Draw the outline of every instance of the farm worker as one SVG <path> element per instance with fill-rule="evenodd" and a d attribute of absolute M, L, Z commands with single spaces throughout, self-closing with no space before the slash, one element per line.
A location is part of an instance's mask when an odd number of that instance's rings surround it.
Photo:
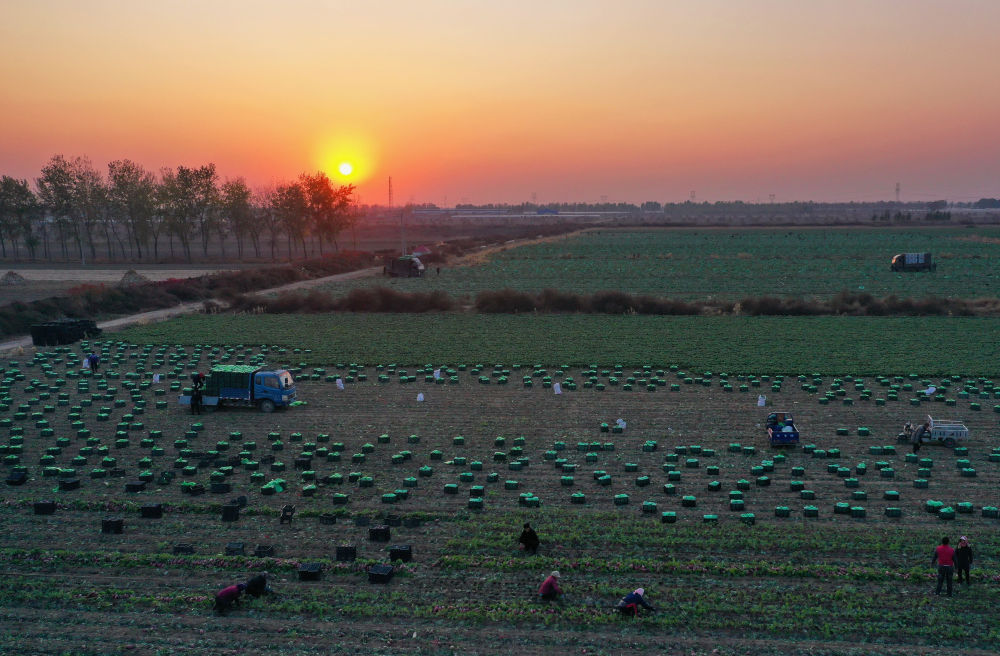
<path fill-rule="evenodd" d="M 912 451 L 915 455 L 919 450 L 922 439 L 926 436 L 929 426 L 929 422 L 924 422 L 914 431 L 911 438 L 912 447 Z"/>
<path fill-rule="evenodd" d="M 201 414 L 202 400 L 202 391 L 200 386 L 195 386 L 192 391 L 190 405 L 191 403 L 191 414 Z"/>
<path fill-rule="evenodd" d="M 553 571 L 543 582 L 540 587 L 538 593 L 540 599 L 545 601 L 556 600 L 563 593 L 558 584 L 558 580 L 561 574 L 557 571 Z"/>
<path fill-rule="evenodd" d="M 969 572 L 973 557 L 971 548 L 967 536 L 961 536 L 957 550 L 956 548 L 954 557 L 958 583 L 962 583 L 964 574 L 964 581 L 967 586 L 970 583 Z"/>
<path fill-rule="evenodd" d="M 246 584 L 238 583 L 227 587 L 218 592 L 215 598 L 214 610 L 222 614 L 232 606 L 240 606 L 240 597 L 246 588 Z"/>
<path fill-rule="evenodd" d="M 86 357 L 90 363 L 90 367 L 92 371 L 96 372 L 99 370 L 100 362 L 100 357 L 96 353 L 92 352 Z"/>
<path fill-rule="evenodd" d="M 193 387 L 196 389 L 200 389 L 204 385 L 205 377 L 202 373 L 197 372 L 192 375 Z"/>
<path fill-rule="evenodd" d="M 952 597 L 953 577 L 955 550 L 949 544 L 949 538 L 946 536 L 942 538 L 941 544 L 935 550 L 932 559 L 932 565 L 936 562 L 938 565 L 938 571 L 937 584 L 935 594 L 940 595 L 942 587 L 945 581 L 947 582 L 947 596 Z"/>
<path fill-rule="evenodd" d="M 532 554 L 536 554 L 540 541 L 538 535 L 529 523 L 525 523 L 521 534 L 518 540 L 519 543 L 523 545 L 526 553 Z"/>
<path fill-rule="evenodd" d="M 247 594 L 256 598 L 271 593 L 272 591 L 268 583 L 269 572 L 265 571 L 249 579 L 246 584 L 246 592 Z"/>
<path fill-rule="evenodd" d="M 617 605 L 617 609 L 621 614 L 634 617 L 638 617 L 640 605 L 652 612 L 656 610 L 645 600 L 645 590 L 642 588 L 637 588 L 636 590 L 622 598 Z"/>

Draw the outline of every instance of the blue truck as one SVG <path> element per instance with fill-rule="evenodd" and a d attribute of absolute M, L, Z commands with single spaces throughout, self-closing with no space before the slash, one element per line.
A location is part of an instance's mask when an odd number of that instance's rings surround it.
<path fill-rule="evenodd" d="M 257 407 L 261 412 L 269 413 L 279 408 L 287 407 L 296 401 L 296 387 L 291 373 L 283 369 L 272 370 L 265 367 L 250 365 L 217 365 L 210 370 L 202 385 L 202 407 L 215 408 L 226 406 L 241 407 Z M 189 388 L 184 390 L 179 400 L 180 405 L 190 405 L 193 389 Z"/>
<path fill-rule="evenodd" d="M 766 430 L 770 445 L 771 446 L 795 445 L 799 444 L 799 433 L 794 423 L 791 413 L 787 412 L 774 412 L 767 415 Z"/>

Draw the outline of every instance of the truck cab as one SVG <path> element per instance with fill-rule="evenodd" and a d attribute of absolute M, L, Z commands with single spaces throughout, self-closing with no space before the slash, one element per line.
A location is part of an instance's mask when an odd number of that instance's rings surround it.
<path fill-rule="evenodd" d="M 277 370 L 273 371 L 258 371 L 253 374 L 252 401 L 262 412 L 271 412 L 276 408 L 286 406 L 295 400 L 296 390 L 293 377 L 287 370 Z"/>

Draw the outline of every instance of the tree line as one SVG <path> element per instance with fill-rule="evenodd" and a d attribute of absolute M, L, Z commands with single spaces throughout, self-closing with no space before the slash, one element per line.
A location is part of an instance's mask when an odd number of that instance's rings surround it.
<path fill-rule="evenodd" d="M 178 166 L 154 172 L 129 159 L 110 161 L 105 175 L 86 158 L 55 155 L 49 160 L 34 183 L 4 175 L 0 179 L 0 258 L 93 261 L 102 258 L 111 261 L 156 261 L 163 257 L 191 259 L 195 251 L 207 258 L 210 244 L 220 248 L 225 259 L 227 246 L 232 243 L 239 258 L 252 251 L 254 257 L 275 259 L 282 243 L 289 258 L 299 251 L 306 258 L 307 241 L 323 255 L 327 245 L 339 251 L 338 235 L 355 223 L 354 185 L 335 185 L 325 173 L 301 174 L 297 179 L 270 187 L 251 189 L 242 177 L 221 180 L 213 163 L 197 167 Z"/>

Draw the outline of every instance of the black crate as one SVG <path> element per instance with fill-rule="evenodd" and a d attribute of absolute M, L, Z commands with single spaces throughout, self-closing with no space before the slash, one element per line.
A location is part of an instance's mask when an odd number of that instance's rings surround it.
<path fill-rule="evenodd" d="M 226 482 L 210 482 L 210 492 L 216 494 L 224 494 L 232 492 L 232 487 L 230 483 Z"/>
<path fill-rule="evenodd" d="M 274 557 L 276 553 L 275 548 L 271 545 L 256 545 L 254 552 L 254 556 L 259 557 Z"/>
<path fill-rule="evenodd" d="M 189 543 L 178 543 L 173 546 L 172 551 L 174 555 L 190 555 L 195 553 L 194 547 Z"/>
<path fill-rule="evenodd" d="M 301 457 L 296 457 L 294 461 L 294 468 L 297 470 L 307 470 L 311 469 L 311 458 Z"/>
<path fill-rule="evenodd" d="M 188 494 L 192 496 L 199 496 L 205 494 L 205 489 L 204 485 L 200 483 L 196 483 L 196 484 L 188 488 Z"/>
<path fill-rule="evenodd" d="M 226 544 L 225 551 L 225 555 L 230 556 L 241 556 L 245 555 L 245 546 L 243 542 L 231 542 Z"/>
<path fill-rule="evenodd" d="M 389 515 L 385 517 L 385 524 L 391 527 L 398 527 L 402 525 L 402 520 L 399 516 L 393 515 Z"/>
<path fill-rule="evenodd" d="M 326 513 L 319 516 L 319 523 L 325 525 L 332 525 L 336 524 L 336 515 Z"/>
<path fill-rule="evenodd" d="M 343 562 L 353 562 L 357 556 L 357 551 L 356 546 L 350 545 L 342 545 L 336 547 L 335 560 Z"/>
<path fill-rule="evenodd" d="M 56 507 L 56 503 L 53 501 L 41 501 L 33 503 L 34 514 L 39 515 L 51 515 L 55 513 Z"/>
<path fill-rule="evenodd" d="M 369 540 L 373 542 L 389 542 L 391 538 L 390 527 L 383 525 L 369 527 Z"/>
<path fill-rule="evenodd" d="M 142 518 L 157 519 L 162 518 L 163 511 L 162 504 L 156 503 L 158 504 L 149 504 L 142 506 L 140 510 Z"/>
<path fill-rule="evenodd" d="M 124 520 L 121 518 L 106 518 L 102 520 L 102 533 L 109 534 L 119 534 L 123 533 L 124 525 Z"/>
<path fill-rule="evenodd" d="M 241 508 L 246 507 L 248 500 L 246 496 L 240 496 L 235 498 L 230 501 L 230 505 L 235 505 Z"/>
<path fill-rule="evenodd" d="M 80 479 L 76 478 L 72 479 L 64 479 L 59 481 L 59 491 L 68 491 L 75 490 L 79 489 L 81 484 Z"/>
<path fill-rule="evenodd" d="M 17 472 L 12 472 L 7 476 L 6 481 L 7 485 L 13 486 L 17 486 L 22 485 L 27 482 L 27 473 L 22 471 Z"/>
<path fill-rule="evenodd" d="M 322 563 L 304 563 L 299 566 L 298 575 L 300 581 L 317 581 L 321 580 L 322 574 Z"/>
<path fill-rule="evenodd" d="M 390 560 L 393 561 L 410 562 L 412 559 L 412 550 L 411 545 L 395 545 L 390 548 Z"/>
<path fill-rule="evenodd" d="M 119 468 L 115 468 L 108 471 L 108 476 L 114 478 L 124 478 L 126 475 L 126 470 Z"/>
<path fill-rule="evenodd" d="M 125 484 L 125 491 L 131 493 L 136 493 L 140 492 L 145 491 L 146 487 L 146 481 L 132 481 Z"/>
<path fill-rule="evenodd" d="M 232 522 L 239 521 L 240 507 L 235 505 L 223 505 L 221 509 L 222 510 L 221 519 L 224 522 Z"/>
<path fill-rule="evenodd" d="M 378 584 L 386 584 L 391 581 L 393 574 L 393 566 L 385 564 L 377 564 L 369 567 L 368 572 L 368 577 L 369 583 Z"/>

